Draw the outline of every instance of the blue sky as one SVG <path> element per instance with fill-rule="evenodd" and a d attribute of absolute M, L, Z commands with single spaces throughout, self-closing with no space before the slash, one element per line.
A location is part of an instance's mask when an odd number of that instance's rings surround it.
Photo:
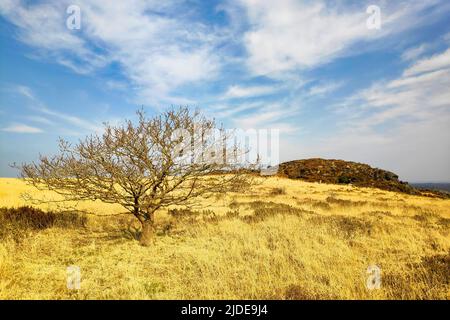
<path fill-rule="evenodd" d="M 337 1 L 247 0 L 207 1 L 194 0 L 142 1 L 34 1 L 0 0 L 0 176 L 14 176 L 18 173 L 9 167 L 10 163 L 36 160 L 38 153 L 55 153 L 59 135 L 73 142 L 91 132 L 100 132 L 104 121 L 115 123 L 134 117 L 135 110 L 142 106 L 151 115 L 174 105 L 187 105 L 197 107 L 232 128 L 277 128 L 281 130 L 280 154 L 281 160 L 315 157 L 334 158 L 363 162 L 398 173 L 402 179 L 414 182 L 433 181 L 450 182 L 450 2 L 445 0 L 415 1 Z M 80 30 L 66 28 L 67 8 L 76 4 L 81 11 Z M 367 28 L 369 5 L 377 5 L 381 11 L 381 28 Z"/>

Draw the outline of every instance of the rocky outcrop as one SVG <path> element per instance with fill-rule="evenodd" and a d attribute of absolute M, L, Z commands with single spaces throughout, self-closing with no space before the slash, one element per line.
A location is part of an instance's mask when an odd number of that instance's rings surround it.
<path fill-rule="evenodd" d="M 394 191 L 420 195 L 422 193 L 411 186 L 406 182 L 400 181 L 397 175 L 388 171 L 372 167 L 366 164 L 340 160 L 329 160 L 317 158 L 313 159 L 297 160 L 283 163 L 279 165 L 278 175 L 293 179 L 299 179 L 311 182 L 317 182 L 337 184 L 349 184 L 361 187 L 372 187 L 390 191 Z"/>

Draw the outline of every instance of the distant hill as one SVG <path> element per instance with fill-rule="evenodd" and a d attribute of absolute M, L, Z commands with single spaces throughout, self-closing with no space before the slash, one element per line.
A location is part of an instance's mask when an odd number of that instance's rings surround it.
<path fill-rule="evenodd" d="M 437 190 L 439 191 L 450 192 L 450 183 L 411 183 L 412 186 L 419 189 Z"/>
<path fill-rule="evenodd" d="M 349 184 L 361 187 L 372 187 L 390 191 L 402 192 L 407 194 L 446 197 L 449 195 L 438 191 L 431 191 L 434 189 L 426 190 L 420 190 L 411 185 L 406 182 L 400 181 L 398 175 L 392 172 L 372 167 L 366 164 L 342 160 L 314 158 L 313 159 L 297 160 L 281 163 L 279 166 L 278 175 L 293 179 L 300 179 L 305 181 L 338 184 Z"/>

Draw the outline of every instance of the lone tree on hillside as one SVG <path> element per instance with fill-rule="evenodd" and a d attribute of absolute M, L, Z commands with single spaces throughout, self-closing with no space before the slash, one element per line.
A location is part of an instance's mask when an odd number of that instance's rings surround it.
<path fill-rule="evenodd" d="M 93 134 L 73 145 L 61 139 L 59 144 L 60 152 L 54 157 L 40 156 L 39 162 L 20 165 L 21 175 L 30 184 L 41 190 L 51 190 L 63 196 L 65 200 L 100 200 L 106 203 L 120 204 L 139 220 L 142 226 L 140 241 L 142 245 L 150 245 L 154 236 L 154 215 L 159 209 L 173 205 L 188 205 L 200 197 L 206 197 L 215 193 L 236 190 L 252 181 L 242 168 L 242 161 L 235 161 L 246 153 L 236 142 L 233 136 L 216 127 L 214 120 L 209 120 L 197 112 L 191 113 L 188 108 L 173 109 L 153 118 L 147 118 L 142 110 L 137 112 L 138 122 L 127 121 L 121 126 L 112 126 L 106 123 L 103 135 Z"/>

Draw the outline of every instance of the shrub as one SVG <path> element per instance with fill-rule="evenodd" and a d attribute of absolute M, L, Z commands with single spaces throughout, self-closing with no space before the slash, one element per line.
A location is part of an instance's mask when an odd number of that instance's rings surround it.
<path fill-rule="evenodd" d="M 192 210 L 188 208 L 182 208 L 180 209 L 169 209 L 168 214 L 172 217 L 178 222 L 184 222 L 193 223 L 201 221 L 201 220 L 211 222 L 216 222 L 220 219 L 216 215 L 214 211 L 210 210 L 206 210 L 200 211 Z"/>
<path fill-rule="evenodd" d="M 327 216 L 315 215 L 317 216 L 312 216 L 308 219 L 313 223 L 322 224 L 328 225 L 336 236 L 339 236 L 349 240 L 354 238 L 357 236 L 371 236 L 374 230 L 374 225 L 371 221 L 356 217 L 352 217 L 336 215 Z"/>
<path fill-rule="evenodd" d="M 52 211 L 46 212 L 40 209 L 28 206 L 25 206 L 17 208 L 0 208 L 0 221 L 4 224 L 11 224 L 17 227 L 33 229 L 34 230 L 41 230 L 53 227 L 60 227 L 64 228 L 75 227 L 85 227 L 87 220 L 86 216 L 77 212 L 54 212 Z"/>
<path fill-rule="evenodd" d="M 331 207 L 327 202 L 321 201 L 317 201 L 312 204 L 312 207 L 316 209 L 329 210 L 331 209 Z"/>
<path fill-rule="evenodd" d="M 28 206 L 24 206 L 17 208 L 0 208 L 0 238 L 12 237 L 13 239 L 18 241 L 32 231 L 37 231 L 55 227 L 67 228 L 76 227 L 85 227 L 87 222 L 87 217 L 83 214 L 75 212 L 54 212 L 52 211 L 46 212 L 40 209 Z"/>
<path fill-rule="evenodd" d="M 357 235 L 371 235 L 373 230 L 373 226 L 371 222 L 360 218 L 353 217 L 339 216 L 334 216 L 335 223 L 344 236 L 344 237 L 349 239 L 353 238 Z"/>
<path fill-rule="evenodd" d="M 226 213 L 226 216 L 229 218 L 238 218 L 239 216 L 239 210 L 237 209 L 235 210 L 231 210 Z"/>
<path fill-rule="evenodd" d="M 178 219 L 190 217 L 194 217 L 198 215 L 198 212 L 187 208 L 183 208 L 179 209 L 170 209 L 168 210 L 168 214 L 172 217 L 178 220 Z"/>
<path fill-rule="evenodd" d="M 343 199 L 335 198 L 334 196 L 330 196 L 326 198 L 326 200 L 329 204 L 333 204 L 341 206 L 348 206 L 346 207 L 353 206 L 363 206 L 367 204 L 367 201 L 354 201 Z"/>
<path fill-rule="evenodd" d="M 270 195 L 274 196 L 279 195 L 284 195 L 286 194 L 286 190 L 285 188 L 275 187 L 277 188 L 272 188 L 270 192 Z"/>
<path fill-rule="evenodd" d="M 341 184 L 349 184 L 355 181 L 355 179 L 351 177 L 345 176 L 341 176 L 339 177 L 338 178 L 338 183 Z"/>
<path fill-rule="evenodd" d="M 286 204 L 277 203 L 271 202 L 255 201 L 248 204 L 252 210 L 253 208 L 254 214 L 250 216 L 244 216 L 243 219 L 247 222 L 258 222 L 262 221 L 267 218 L 273 216 L 280 214 L 281 215 L 294 215 L 299 216 L 306 213 L 309 214 L 314 214 L 314 212 L 298 208 L 296 208 Z"/>
<path fill-rule="evenodd" d="M 300 285 L 296 284 L 291 284 L 285 288 L 284 293 L 284 299 L 289 300 L 325 300 L 336 299 L 339 297 L 334 296 L 327 292 L 313 292 L 310 288 L 306 288 Z"/>

